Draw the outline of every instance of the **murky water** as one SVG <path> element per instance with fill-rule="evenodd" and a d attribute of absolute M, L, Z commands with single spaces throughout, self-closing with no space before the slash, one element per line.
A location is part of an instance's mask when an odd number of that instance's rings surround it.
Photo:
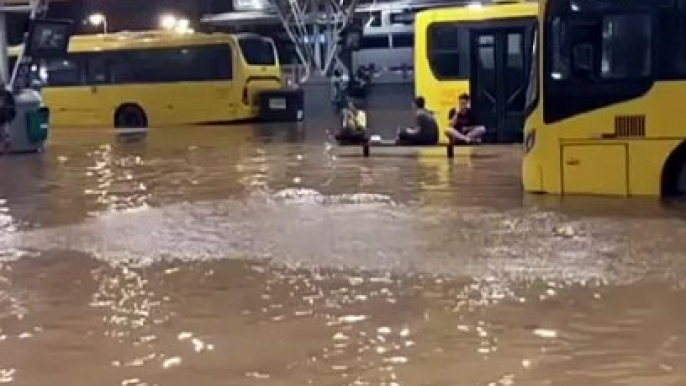
<path fill-rule="evenodd" d="M 459 156 L 450 163 L 443 155 L 391 150 L 370 159 L 360 158 L 357 149 L 336 150 L 325 144 L 325 134 L 302 129 L 219 127 L 153 130 L 145 143 L 118 143 L 106 132 L 72 131 L 55 133 L 51 149 L 45 156 L 0 158 L 0 383 L 15 385 L 450 385 L 686 385 L 686 231 L 683 207 L 647 200 L 535 197 L 520 194 L 517 148 L 484 148 L 471 157 Z"/>

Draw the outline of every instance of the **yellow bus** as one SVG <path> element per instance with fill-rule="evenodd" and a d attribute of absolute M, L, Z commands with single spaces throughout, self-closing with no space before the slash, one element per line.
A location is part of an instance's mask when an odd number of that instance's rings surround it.
<path fill-rule="evenodd" d="M 448 112 L 457 105 L 458 96 L 463 93 L 471 94 L 472 107 L 477 119 L 487 127 L 486 141 L 504 143 L 521 142 L 523 135 L 525 96 L 531 58 L 531 46 L 538 8 L 536 3 L 514 3 L 508 4 L 473 5 L 442 9 L 438 8 L 419 12 L 415 22 L 415 79 L 416 95 L 426 98 L 428 108 L 434 111 L 442 128 L 448 127 Z"/>
<path fill-rule="evenodd" d="M 179 33 L 164 31 L 142 32 L 75 36 L 71 39 L 68 56 L 57 59 L 42 60 L 32 66 L 32 72 L 43 84 L 43 96 L 52 113 L 53 127 L 145 127 L 228 122 L 256 118 L 259 110 L 258 93 L 265 90 L 277 90 L 281 88 L 281 71 L 275 46 L 270 39 L 251 34 L 229 35 L 225 34 Z M 11 53 L 10 69 L 22 48 L 16 46 Z"/>
<path fill-rule="evenodd" d="M 686 0 L 548 0 L 540 2 L 540 46 L 536 44 L 538 54 L 537 65 L 531 73 L 527 105 L 528 116 L 525 127 L 525 154 L 523 162 L 523 184 L 526 191 L 559 194 L 586 194 L 632 196 L 655 196 L 686 192 L 686 126 L 682 104 L 686 97 Z"/>

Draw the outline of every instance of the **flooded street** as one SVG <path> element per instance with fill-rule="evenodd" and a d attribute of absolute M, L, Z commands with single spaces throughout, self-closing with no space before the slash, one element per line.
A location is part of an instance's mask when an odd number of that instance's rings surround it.
<path fill-rule="evenodd" d="M 647 199 L 570 198 L 526 196 L 520 191 L 518 147 L 482 147 L 476 154 L 448 161 L 441 151 L 432 154 L 386 149 L 365 160 L 356 148 L 336 149 L 325 143 L 326 136 L 313 130 L 235 127 L 152 130 L 144 143 L 118 143 L 111 132 L 78 130 L 55 131 L 48 154 L 0 158 L 0 384 L 36 386 L 49 385 L 196 386 L 307 385 L 441 386 L 580 385 L 686 385 L 686 206 Z"/>

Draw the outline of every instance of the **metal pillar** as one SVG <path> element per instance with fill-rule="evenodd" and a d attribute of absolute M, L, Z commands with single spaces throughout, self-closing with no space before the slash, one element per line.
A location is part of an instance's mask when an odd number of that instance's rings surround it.
<path fill-rule="evenodd" d="M 6 85 L 10 83 L 10 70 L 8 67 L 9 63 L 8 54 L 7 27 L 6 22 L 6 14 L 4 10 L 5 4 L 5 0 L 0 0 L 0 68 L 0 76 L 2 85 Z"/>
<path fill-rule="evenodd" d="M 49 4 L 49 0 L 26 0 L 25 4 L 13 7 L 12 11 L 23 12 L 27 12 L 30 14 L 29 21 L 40 17 L 44 17 L 47 12 Z M 11 73 L 9 84 L 11 88 L 14 88 L 16 82 L 19 75 L 20 64 L 24 61 L 25 57 L 22 51 L 13 69 L 9 69 Z M 4 50 L 4 55 L 7 55 L 6 43 L 5 41 Z M 6 67 L 7 60 L 3 61 Z M 0 0 L 1 2 L 6 0 Z"/>
<path fill-rule="evenodd" d="M 338 40 L 341 33 L 351 22 L 358 0 L 268 0 L 271 6 L 275 10 L 296 50 L 297 55 L 301 63 L 305 68 L 305 73 L 300 81 L 305 81 L 315 71 L 322 75 L 327 75 L 336 66 L 343 66 L 338 56 L 339 51 Z M 323 42 L 319 39 L 323 37 Z"/>

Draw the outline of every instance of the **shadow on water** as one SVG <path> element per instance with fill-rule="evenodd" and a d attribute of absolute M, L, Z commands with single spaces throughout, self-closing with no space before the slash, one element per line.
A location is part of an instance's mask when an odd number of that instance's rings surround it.
<path fill-rule="evenodd" d="M 453 385 L 458 378 L 465 385 L 674 385 L 686 383 L 686 316 L 682 306 L 686 298 L 686 229 L 683 225 L 684 203 L 640 199 L 534 196 L 521 194 L 518 147 L 483 147 L 478 157 L 459 155 L 452 161 L 433 151 L 391 151 L 366 159 L 328 143 L 325 131 L 311 125 L 277 125 L 154 129 L 143 143 L 120 143 L 109 131 L 69 130 L 55 132 L 48 153 L 0 160 L 0 383 L 21 385 L 74 384 L 165 385 Z"/>

